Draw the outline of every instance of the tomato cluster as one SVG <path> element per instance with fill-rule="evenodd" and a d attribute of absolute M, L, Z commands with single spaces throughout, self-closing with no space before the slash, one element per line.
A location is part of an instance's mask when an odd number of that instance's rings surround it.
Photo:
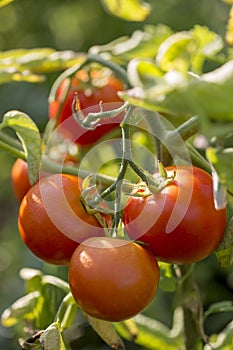
<path fill-rule="evenodd" d="M 91 316 L 110 321 L 120 321 L 133 316 L 144 309 L 153 298 L 158 287 L 159 277 L 159 269 L 156 259 L 146 250 L 137 244 L 120 239 L 105 237 L 104 229 L 95 217 L 87 213 L 81 201 L 80 187 L 83 181 L 76 176 L 63 174 L 53 174 L 42 178 L 27 191 L 20 204 L 18 219 L 18 226 L 21 237 L 29 249 L 39 258 L 48 263 L 59 265 L 69 265 L 69 281 L 71 290 L 75 299 L 83 310 Z"/>
<path fill-rule="evenodd" d="M 217 210 L 214 205 L 212 177 L 201 169 L 190 166 L 167 167 L 165 172 L 174 174 L 174 179 L 159 192 L 145 196 L 130 196 L 123 211 L 122 220 L 129 240 L 110 237 L 106 237 L 106 229 L 111 221 L 108 214 L 99 214 L 102 220 L 98 220 L 96 216 L 89 214 L 84 205 L 81 197 L 82 179 L 74 175 L 60 174 L 43 174 L 32 187 L 29 181 L 27 163 L 18 159 L 12 169 L 12 184 L 14 192 L 20 203 L 18 219 L 18 226 L 21 237 L 29 249 L 40 259 L 51 264 L 69 266 L 68 276 L 71 292 L 83 311 L 94 317 L 114 322 L 124 320 L 133 316 L 144 309 L 151 301 L 157 291 L 160 275 L 157 259 L 174 264 L 188 264 L 196 262 L 210 255 L 217 247 L 223 236 L 226 224 L 226 209 Z M 116 92 L 123 89 L 123 85 L 111 75 L 102 87 L 89 89 L 83 87 L 87 82 L 86 72 L 80 70 L 73 79 L 67 78 L 59 86 L 55 100 L 50 102 L 49 110 L 50 118 L 56 118 L 58 125 L 62 126 L 61 131 L 82 147 L 98 141 L 100 137 L 119 125 L 123 115 L 118 116 L 113 123 L 101 124 L 96 130 L 83 132 L 73 118 L 70 118 L 72 101 L 78 88 L 80 106 L 83 114 L 87 113 L 100 102 L 121 102 Z M 92 79 L 99 78 L 99 72 L 94 71 L 91 75 Z"/>

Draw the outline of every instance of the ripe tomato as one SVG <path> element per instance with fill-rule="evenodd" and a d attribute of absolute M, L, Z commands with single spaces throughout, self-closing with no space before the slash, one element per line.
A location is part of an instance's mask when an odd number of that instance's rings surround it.
<path fill-rule="evenodd" d="M 85 210 L 80 200 L 80 187 L 81 180 L 75 176 L 62 174 L 54 174 L 41 179 L 33 186 L 29 190 L 22 200 L 19 210 L 18 225 L 20 234 L 23 240 L 30 250 L 39 258 L 49 263 L 59 265 L 64 265 L 68 264 L 72 254 L 81 241 L 93 236 L 104 236 L 104 230 L 94 216 L 88 214 Z"/>
<path fill-rule="evenodd" d="M 17 159 L 13 165 L 11 172 L 11 179 L 12 189 L 15 196 L 18 201 L 21 202 L 24 196 L 27 192 L 30 189 L 31 185 L 29 181 L 28 170 L 28 166 L 27 162 L 19 158 L 20 159 Z"/>
<path fill-rule="evenodd" d="M 103 71 L 91 71 L 90 76 L 86 70 L 79 70 L 71 81 L 69 78 L 64 79 L 57 90 L 56 100 L 49 102 L 49 117 L 52 119 L 57 118 L 57 125 L 61 125 L 59 129 L 63 134 L 74 142 L 82 146 L 86 146 L 95 142 L 105 134 L 114 128 L 118 127 L 123 118 L 122 114 L 111 119 L 106 119 L 101 121 L 99 126 L 94 130 L 87 130 L 83 128 L 76 122 L 72 116 L 72 104 L 74 97 L 76 91 L 78 93 L 80 108 L 84 116 L 91 112 L 99 112 L 100 110 L 99 103 L 102 102 L 102 107 L 104 111 L 119 107 L 122 103 L 122 101 L 117 94 L 118 91 L 122 91 L 124 88 L 123 83 L 113 76 L 106 76 L 101 73 Z M 64 95 L 66 95 L 64 103 L 63 101 Z M 91 83 L 97 82 L 96 86 Z"/>
<path fill-rule="evenodd" d="M 71 259 L 69 267 L 69 283 L 73 296 L 84 312 L 96 318 L 114 322 L 124 320 L 133 316 L 140 312 L 150 303 L 156 292 L 159 280 L 159 270 L 157 262 L 153 256 L 140 245 L 120 239 L 95 237 L 84 241 L 75 251 Z"/>
<path fill-rule="evenodd" d="M 192 263 L 200 260 L 210 255 L 218 246 L 223 236 L 226 224 L 226 209 L 216 210 L 214 206 L 212 179 L 210 175 L 201 169 L 189 166 L 178 166 L 177 168 L 173 167 L 166 168 L 168 172 L 176 170 L 176 175 L 174 180 L 160 192 L 146 197 L 132 197 L 128 200 L 124 209 L 123 219 L 127 233 L 131 239 L 136 239 L 146 243 L 148 248 L 152 251 L 154 255 L 163 261 L 174 263 Z"/>

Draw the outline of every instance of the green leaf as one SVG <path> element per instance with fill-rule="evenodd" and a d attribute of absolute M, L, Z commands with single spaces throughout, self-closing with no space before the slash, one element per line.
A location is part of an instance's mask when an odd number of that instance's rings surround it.
<path fill-rule="evenodd" d="M 60 327 L 61 330 L 70 328 L 73 322 L 75 316 L 77 312 L 78 306 L 78 305 L 74 299 L 72 294 L 70 291 L 63 299 L 60 305 L 56 315 L 56 321 L 59 323 Z"/>
<path fill-rule="evenodd" d="M 183 321 L 182 310 L 178 309 L 174 311 L 174 325 L 172 329 L 170 329 L 160 322 L 156 320 L 146 316 L 142 314 L 138 314 L 134 319 L 133 329 L 131 324 L 127 323 L 130 321 L 121 322 L 113 324 L 119 334 L 124 338 L 130 341 L 134 340 L 133 341 L 144 349 L 157 350 L 165 349 L 170 350 L 175 350 L 183 348 L 183 340 L 181 332 L 182 332 Z"/>
<path fill-rule="evenodd" d="M 0 8 L 5 6 L 14 1 L 15 0 L 0 0 Z"/>
<path fill-rule="evenodd" d="M 231 301 L 221 301 L 223 302 L 218 302 L 213 304 L 205 311 L 204 316 L 205 319 L 211 315 L 215 313 L 224 312 L 233 312 L 233 302 Z"/>
<path fill-rule="evenodd" d="M 131 103 L 163 113 L 167 113 L 178 116 L 196 115 L 204 119 L 209 118 L 223 122 L 233 122 L 233 101 L 232 97 L 233 83 L 233 61 L 229 61 L 218 69 L 200 76 L 175 70 L 167 72 L 160 80 L 155 80 L 155 85 L 149 88 L 139 87 L 127 91 L 120 94 L 123 98 Z M 233 124 L 226 126 L 229 133 L 233 131 Z M 214 132 L 220 132 L 216 128 Z"/>
<path fill-rule="evenodd" d="M 130 81 L 131 86 L 142 86 L 145 88 L 149 87 L 154 86 L 156 81 L 160 82 L 159 81 L 162 76 L 163 78 L 163 73 L 155 64 L 153 60 L 147 59 L 143 59 L 135 58 L 129 62 L 127 71 L 128 75 L 129 83 Z"/>
<path fill-rule="evenodd" d="M 21 278 L 25 281 L 25 289 L 27 293 L 29 293 L 35 291 L 40 291 L 40 293 L 42 289 L 41 286 L 42 272 L 39 270 L 28 268 L 25 268 L 21 269 L 19 274 Z"/>
<path fill-rule="evenodd" d="M 156 58 L 156 61 L 160 68 L 165 71 L 175 70 L 182 71 L 186 71 L 190 68 L 192 55 L 197 51 L 198 44 L 191 32 L 184 31 L 182 32 L 178 32 L 172 35 L 163 42 L 159 48 Z"/>
<path fill-rule="evenodd" d="M 70 291 L 69 284 L 60 278 L 55 276 L 49 275 L 43 275 L 41 281 L 42 284 L 45 285 L 51 285 L 56 287 L 62 290 L 66 293 L 70 293 L 68 292 Z"/>
<path fill-rule="evenodd" d="M 213 165 L 217 172 L 222 184 L 233 194 L 233 175 L 232 177 L 233 171 L 233 147 L 231 148 L 227 148 L 223 149 L 210 147 L 206 150 L 206 154 L 208 159 Z"/>
<path fill-rule="evenodd" d="M 113 15 L 121 18 L 128 21 L 142 21 L 146 19 L 150 13 L 151 8 L 149 4 L 141 1 L 139 0 L 101 0 L 101 2 L 103 6 L 109 13 Z"/>
<path fill-rule="evenodd" d="M 40 277 L 42 276 L 42 272 L 39 270 L 31 268 L 23 268 L 22 270 L 21 268 L 19 275 L 20 273 L 20 277 L 24 280 L 30 280 L 38 276 Z"/>
<path fill-rule="evenodd" d="M 53 323 L 44 331 L 40 338 L 40 342 L 42 345 L 43 350 L 66 350 L 66 348 L 61 335 L 60 331 L 59 326 L 57 323 Z"/>
<path fill-rule="evenodd" d="M 125 348 L 124 344 L 121 338 L 119 337 L 111 323 L 106 321 L 94 318 L 86 314 L 84 314 L 94 331 L 104 340 L 106 344 L 115 349 L 120 350 L 124 350 Z"/>
<path fill-rule="evenodd" d="M 228 268 L 233 262 L 233 216 L 229 222 L 229 223 L 223 238 L 215 253 L 218 261 L 219 265 L 224 268 Z"/>
<path fill-rule="evenodd" d="M 163 24 L 159 24 L 155 26 L 151 25 L 145 25 L 142 30 L 137 30 L 132 33 L 131 37 L 124 36 L 117 39 L 109 43 L 104 45 L 96 46 L 91 47 L 90 52 L 96 54 L 104 53 L 108 53 L 113 56 L 116 61 L 127 64 L 132 59 L 137 58 L 154 58 L 156 56 L 158 49 L 162 42 L 166 39 L 173 33 L 170 27 Z"/>
<path fill-rule="evenodd" d="M 173 271 L 172 265 L 163 262 L 159 262 L 160 272 L 160 288 L 162 289 L 166 292 L 172 292 L 176 291 L 177 287 L 177 278 L 174 276 Z"/>
<path fill-rule="evenodd" d="M 232 321 L 217 335 L 213 335 L 213 336 L 209 338 L 209 340 L 208 344 L 205 345 L 203 350 L 232 350 L 233 346 L 233 321 Z"/>
<path fill-rule="evenodd" d="M 33 184 L 38 180 L 39 176 L 41 156 L 42 155 L 41 146 L 41 140 L 40 133 L 37 126 L 34 122 L 29 116 L 22 112 L 15 110 L 7 112 L 3 117 L 3 121 L 0 125 L 0 129 L 5 128 L 3 127 L 8 127 L 14 130 L 22 143 L 26 156 L 28 164 L 29 176 L 30 183 Z"/>
<path fill-rule="evenodd" d="M 18 323 L 19 319 L 22 318 L 31 318 L 32 311 L 36 310 L 36 309 L 41 298 L 41 295 L 37 290 L 26 295 L 19 299 L 8 308 L 4 310 L 4 311 L 1 317 L 1 322 L 4 327 L 11 327 Z"/>
<path fill-rule="evenodd" d="M 56 51 L 50 48 L 37 48 L 33 49 L 16 49 L 0 52 L 0 83 L 4 83 L 12 81 L 24 81 L 33 83 L 40 82 L 45 80 L 45 73 L 54 72 L 67 69 L 77 63 L 82 59 L 82 55 L 69 50 L 63 51 Z"/>
<path fill-rule="evenodd" d="M 231 46 L 233 45 L 233 5 L 230 10 L 227 24 L 227 28 L 225 36 L 225 39 L 228 45 Z M 233 2 L 232 0 L 228 0 L 229 3 L 232 4 L 233 4 Z"/>
<path fill-rule="evenodd" d="M 213 58 L 216 59 L 217 54 L 222 50 L 223 46 L 223 41 L 221 37 L 214 32 L 209 30 L 209 28 L 205 26 L 195 25 L 191 32 L 193 36 L 196 40 L 198 44 L 197 50 L 191 58 L 191 63 L 192 71 L 198 74 L 201 74 L 203 70 L 203 67 L 205 59 Z"/>

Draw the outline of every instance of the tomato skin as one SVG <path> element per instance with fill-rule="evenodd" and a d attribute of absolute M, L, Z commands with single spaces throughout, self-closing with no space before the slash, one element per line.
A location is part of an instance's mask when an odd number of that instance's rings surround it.
<path fill-rule="evenodd" d="M 180 264 L 193 263 L 203 259 L 211 254 L 218 246 L 223 236 L 226 225 L 226 209 L 216 210 L 214 206 L 212 181 L 212 177 L 207 173 L 201 169 L 189 166 L 167 167 L 167 172 L 176 169 L 176 179 L 160 192 L 145 198 L 132 197 L 128 200 L 124 209 L 123 219 L 127 233 L 132 240 L 136 239 L 145 243 L 152 253 L 159 259 L 166 262 Z"/>
<path fill-rule="evenodd" d="M 16 199 L 20 202 L 21 202 L 24 196 L 27 192 L 30 189 L 31 185 L 29 181 L 28 170 L 28 166 L 27 162 L 19 158 L 18 158 L 15 162 L 12 167 L 11 174 L 11 183 L 13 192 Z"/>
<path fill-rule="evenodd" d="M 156 259 L 140 245 L 120 239 L 106 237 L 102 238 L 96 237 L 84 241 L 75 251 L 71 259 L 69 267 L 69 282 L 72 294 L 79 305 L 86 313 L 94 317 L 108 321 L 115 322 L 121 321 L 134 316 L 141 311 L 150 303 L 156 292 L 159 281 L 159 269 Z"/>
<path fill-rule="evenodd" d="M 100 112 L 99 102 L 103 102 L 102 106 L 103 110 L 109 110 L 113 108 L 118 108 L 123 102 L 117 94 L 118 91 L 122 91 L 124 88 L 123 83 L 113 76 L 108 77 L 105 85 L 98 87 L 94 87 L 89 84 L 86 88 L 87 82 L 87 72 L 83 70 L 77 72 L 75 77 L 70 81 L 69 77 L 62 81 L 57 91 L 56 100 L 49 102 L 49 117 L 52 119 L 57 118 L 57 114 L 59 113 L 57 124 L 62 126 L 61 130 L 64 135 L 80 146 L 87 146 L 97 141 L 105 134 L 113 129 L 118 127 L 123 118 L 122 114 L 111 119 L 112 120 L 107 119 L 100 122 L 101 125 L 94 130 L 88 130 L 84 129 L 76 122 L 72 116 L 72 103 L 76 92 L 78 92 L 79 103 L 83 114 L 86 115 L 91 112 Z M 69 89 L 63 107 L 62 104 L 62 97 L 68 87 Z M 91 71 L 91 78 L 98 79 L 98 71 Z M 62 110 L 59 112 L 59 107 Z"/>
<path fill-rule="evenodd" d="M 95 235 L 99 236 L 104 235 L 104 230 L 100 225 L 94 216 L 87 214 L 80 200 L 80 191 L 79 187 L 81 180 L 75 176 L 63 174 L 54 174 L 43 178 L 34 185 L 29 190 L 22 200 L 19 210 L 18 221 L 18 226 L 21 237 L 30 250 L 40 259 L 49 263 L 57 265 L 67 265 L 74 251 L 80 243 L 82 241 Z"/>

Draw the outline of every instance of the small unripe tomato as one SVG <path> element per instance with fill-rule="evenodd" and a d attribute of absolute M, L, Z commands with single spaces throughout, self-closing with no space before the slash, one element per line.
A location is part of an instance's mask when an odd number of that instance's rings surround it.
<path fill-rule="evenodd" d="M 71 259 L 69 266 L 69 282 L 72 294 L 77 302 L 84 312 L 93 317 L 109 321 L 115 322 L 124 320 L 134 316 L 145 308 L 152 300 L 157 290 L 160 275 L 157 262 L 153 255 L 136 243 L 120 239 L 105 237 L 95 237 L 84 241 L 80 245 L 75 251 Z"/>

